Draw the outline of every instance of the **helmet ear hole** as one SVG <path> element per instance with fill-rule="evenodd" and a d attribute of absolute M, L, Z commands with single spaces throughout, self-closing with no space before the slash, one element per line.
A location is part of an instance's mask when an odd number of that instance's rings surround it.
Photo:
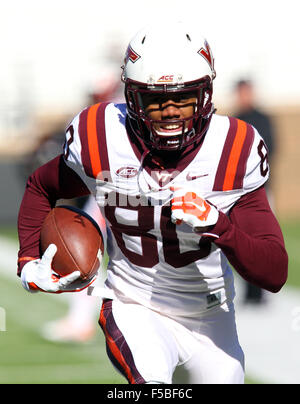
<path fill-rule="evenodd" d="M 130 107 L 130 108 L 134 109 L 135 104 L 134 99 L 134 95 L 131 93 L 129 93 L 128 100 Z"/>

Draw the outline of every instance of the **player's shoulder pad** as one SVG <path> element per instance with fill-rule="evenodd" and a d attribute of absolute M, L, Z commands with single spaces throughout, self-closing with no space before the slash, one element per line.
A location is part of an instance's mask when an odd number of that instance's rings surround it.
<path fill-rule="evenodd" d="M 270 172 L 269 164 L 268 159 L 268 150 L 263 138 L 257 130 L 257 129 L 252 126 L 254 135 L 252 146 L 250 150 L 249 156 L 247 161 L 246 170 L 243 187 L 246 191 L 251 191 L 258 188 L 264 184 L 268 180 Z"/>
<path fill-rule="evenodd" d="M 227 191 L 256 187 L 256 183 L 262 183 L 266 181 L 265 177 L 260 178 L 259 169 L 261 162 L 261 158 L 258 152 L 257 148 L 262 139 L 254 127 L 246 122 L 233 117 L 228 117 L 229 125 L 225 139 L 215 178 L 214 190 L 219 191 Z"/>
<path fill-rule="evenodd" d="M 64 156 L 67 163 L 80 166 L 88 177 L 97 178 L 100 172 L 109 171 L 107 152 L 106 131 L 106 124 L 113 125 L 114 120 L 124 125 L 125 119 L 125 115 L 124 104 L 102 103 L 97 103 L 82 110 L 71 122 L 68 126 L 66 133 L 66 137 L 64 149 Z"/>

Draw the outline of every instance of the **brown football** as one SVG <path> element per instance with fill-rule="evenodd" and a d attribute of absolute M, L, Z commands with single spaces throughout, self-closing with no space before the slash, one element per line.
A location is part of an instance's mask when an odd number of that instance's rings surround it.
<path fill-rule="evenodd" d="M 99 249 L 103 256 L 104 247 L 102 234 L 96 222 L 88 215 L 83 211 L 72 206 L 57 206 L 51 210 L 43 223 L 40 235 L 40 245 L 42 255 L 51 242 L 57 246 L 57 251 L 53 259 L 52 268 L 58 275 L 64 276 L 78 270 L 80 271 L 82 280 L 86 280 L 92 278 L 98 271 L 100 264 L 98 256 Z"/>

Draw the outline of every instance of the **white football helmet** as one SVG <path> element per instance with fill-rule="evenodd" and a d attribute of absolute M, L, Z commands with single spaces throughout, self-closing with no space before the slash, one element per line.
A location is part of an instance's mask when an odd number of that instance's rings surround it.
<path fill-rule="evenodd" d="M 216 75 L 214 68 L 214 59 L 208 42 L 194 29 L 188 27 L 183 23 L 170 23 L 159 26 L 149 26 L 138 32 L 130 42 L 126 52 L 123 69 L 122 79 L 125 83 L 125 94 L 130 125 L 133 132 L 147 144 L 156 149 L 163 150 L 178 150 L 200 139 L 207 131 L 214 108 L 211 100 L 213 91 L 212 82 Z M 154 94 L 165 97 L 167 93 L 185 96 L 191 95 L 197 99 L 193 115 L 187 119 L 171 119 L 163 123 L 168 124 L 180 124 L 182 131 L 175 135 L 161 135 L 154 127 L 163 121 L 154 121 L 146 115 L 143 100 L 144 95 Z M 189 126 L 184 122 L 189 120 Z"/>

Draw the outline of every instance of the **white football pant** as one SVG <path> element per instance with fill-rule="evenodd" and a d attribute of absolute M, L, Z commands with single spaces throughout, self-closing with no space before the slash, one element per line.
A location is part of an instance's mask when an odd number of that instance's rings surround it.
<path fill-rule="evenodd" d="M 152 383 L 179 384 L 187 383 L 194 384 L 242 384 L 244 380 L 244 356 L 237 337 L 233 303 L 228 307 L 226 302 L 220 307 L 209 310 L 200 320 L 184 318 L 179 322 L 137 304 L 123 303 L 117 300 L 104 300 L 101 311 L 99 322 L 105 334 L 108 355 L 113 364 L 127 379 L 129 383 L 134 384 Z"/>

